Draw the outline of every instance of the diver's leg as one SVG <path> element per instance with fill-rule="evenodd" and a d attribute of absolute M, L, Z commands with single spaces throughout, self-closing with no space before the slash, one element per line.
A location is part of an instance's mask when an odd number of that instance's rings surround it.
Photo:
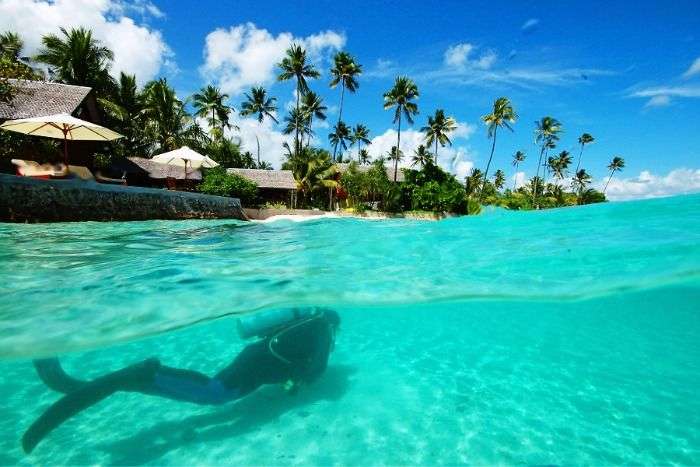
<path fill-rule="evenodd" d="M 32 424 L 22 437 L 22 445 L 26 453 L 30 453 L 44 437 L 71 417 L 108 397 L 115 392 L 120 390 L 127 391 L 141 391 L 146 392 L 152 383 L 155 371 L 160 367 L 157 359 L 150 359 L 95 379 L 67 394 L 57 401 Z"/>
<path fill-rule="evenodd" d="M 82 411 L 96 404 L 118 391 L 138 392 L 176 400 L 206 405 L 217 405 L 242 397 L 245 393 L 235 389 L 229 389 L 218 378 L 210 378 L 198 372 L 162 366 L 157 359 L 150 359 L 145 361 L 108 374 L 83 384 L 67 394 L 55 403 L 34 422 L 23 436 L 22 443 L 25 452 L 30 453 L 40 441 L 54 429 L 70 418 Z"/>
<path fill-rule="evenodd" d="M 38 359 L 33 361 L 34 366 L 40 379 L 51 389 L 58 392 L 68 393 L 74 391 L 87 384 L 87 382 L 76 379 L 66 373 L 61 366 L 58 358 L 48 358 L 46 359 Z"/>
<path fill-rule="evenodd" d="M 165 366 L 161 366 L 154 376 L 152 385 L 148 388 L 147 393 L 171 399 L 205 405 L 219 405 L 239 398 L 245 395 L 242 391 L 228 387 L 218 378 L 211 378 L 195 371 L 179 369 Z"/>

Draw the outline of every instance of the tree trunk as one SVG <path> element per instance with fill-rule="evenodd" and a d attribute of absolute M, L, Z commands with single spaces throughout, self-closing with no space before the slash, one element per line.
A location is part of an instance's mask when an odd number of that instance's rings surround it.
<path fill-rule="evenodd" d="M 401 112 L 399 112 L 398 129 L 397 148 L 395 161 L 394 174 L 394 182 L 398 181 L 397 180 L 398 163 L 399 159 L 400 151 L 400 146 L 401 124 Z"/>
<path fill-rule="evenodd" d="M 310 145 L 311 136 L 311 130 L 313 119 L 313 118 L 311 115 L 309 118 L 309 134 L 307 140 L 307 149 Z"/>
<path fill-rule="evenodd" d="M 582 156 L 582 153 L 584 148 L 584 144 L 582 142 L 581 147 L 581 148 L 575 172 L 578 172 L 579 169 Z"/>
<path fill-rule="evenodd" d="M 358 164 L 361 164 L 360 158 L 361 148 L 361 141 L 358 140 Z"/>
<path fill-rule="evenodd" d="M 613 175 L 615 171 L 613 169 L 610 174 L 609 178 L 604 188 L 603 194 L 605 195 L 609 182 L 610 182 Z"/>
<path fill-rule="evenodd" d="M 518 164 L 516 163 L 515 167 L 516 173 L 514 177 L 513 191 L 517 190 L 516 189 L 517 178 L 517 174 Z"/>
<path fill-rule="evenodd" d="M 490 155 L 484 175 L 481 189 L 479 193 L 479 203 L 482 199 L 483 195 L 483 190 L 487 181 L 488 172 L 489 170 L 493 155 L 494 154 L 497 135 L 497 127 L 495 127 L 494 130 L 492 147 Z"/>
<path fill-rule="evenodd" d="M 341 97 L 339 110 L 338 123 L 342 120 L 342 114 L 344 99 L 344 95 L 345 87 L 344 80 L 341 80 L 341 87 L 342 85 L 341 93 Z"/>
<path fill-rule="evenodd" d="M 542 162 L 542 158 L 545 151 L 545 144 L 547 143 L 543 143 L 537 165 L 536 170 L 536 179 L 539 175 L 539 170 Z M 535 203 L 537 192 L 537 184 L 535 183 L 533 187 L 533 205 L 534 207 Z"/>
<path fill-rule="evenodd" d="M 299 122 L 295 122 L 295 152 L 297 156 L 300 152 L 299 133 Z M 297 83 L 296 98 L 296 103 L 297 119 L 299 116 L 299 110 L 300 96 L 301 92 L 300 91 L 299 82 Z"/>
<path fill-rule="evenodd" d="M 256 134 L 257 152 L 257 156 L 258 168 L 260 165 L 260 145 L 258 135 Z"/>

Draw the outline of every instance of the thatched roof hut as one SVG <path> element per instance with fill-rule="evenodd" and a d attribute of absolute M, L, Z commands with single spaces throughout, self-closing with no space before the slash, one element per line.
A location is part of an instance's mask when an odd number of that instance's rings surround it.
<path fill-rule="evenodd" d="M 0 102 L 0 121 L 60 114 L 61 113 L 74 114 L 91 92 L 91 88 L 43 81 L 8 79 L 8 83 L 15 90 L 12 100 L 8 103 Z M 85 120 L 92 121 L 97 120 L 97 115 L 80 116 Z M 92 110 L 87 112 L 92 115 Z"/>
<path fill-rule="evenodd" d="M 122 162 L 122 169 L 128 173 L 131 172 L 135 173 L 137 172 L 146 173 L 152 179 L 166 179 L 185 180 L 202 181 L 202 174 L 200 170 L 195 170 L 189 169 L 185 172 L 186 167 L 160 163 L 149 159 L 137 157 L 129 157 L 127 160 Z"/>
<path fill-rule="evenodd" d="M 288 170 L 274 170 L 252 169 L 230 168 L 226 172 L 241 176 L 255 183 L 258 187 L 258 196 L 262 201 L 269 202 L 283 203 L 289 206 L 295 206 L 296 202 L 296 194 L 297 186 L 292 171 Z"/>
<path fill-rule="evenodd" d="M 296 183 L 292 171 L 288 170 L 274 170 L 252 169 L 230 168 L 226 172 L 233 174 L 239 175 L 253 181 L 259 188 L 268 189 L 291 190 L 296 190 Z"/>

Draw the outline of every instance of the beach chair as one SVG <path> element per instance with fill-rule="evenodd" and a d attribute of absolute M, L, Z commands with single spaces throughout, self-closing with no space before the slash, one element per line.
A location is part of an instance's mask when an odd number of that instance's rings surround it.
<path fill-rule="evenodd" d="M 35 161 L 19 159 L 12 159 L 11 161 L 16 167 L 16 175 L 43 179 L 64 178 L 69 175 L 69 170 L 64 163 L 54 164 L 40 164 Z"/>

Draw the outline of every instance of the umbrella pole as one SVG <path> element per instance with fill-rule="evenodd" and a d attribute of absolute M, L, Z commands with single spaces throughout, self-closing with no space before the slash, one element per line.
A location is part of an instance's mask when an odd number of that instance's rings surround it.
<path fill-rule="evenodd" d="M 68 163 L 67 144 L 67 135 L 64 131 L 64 162 L 66 166 L 67 167 L 68 167 Z"/>

